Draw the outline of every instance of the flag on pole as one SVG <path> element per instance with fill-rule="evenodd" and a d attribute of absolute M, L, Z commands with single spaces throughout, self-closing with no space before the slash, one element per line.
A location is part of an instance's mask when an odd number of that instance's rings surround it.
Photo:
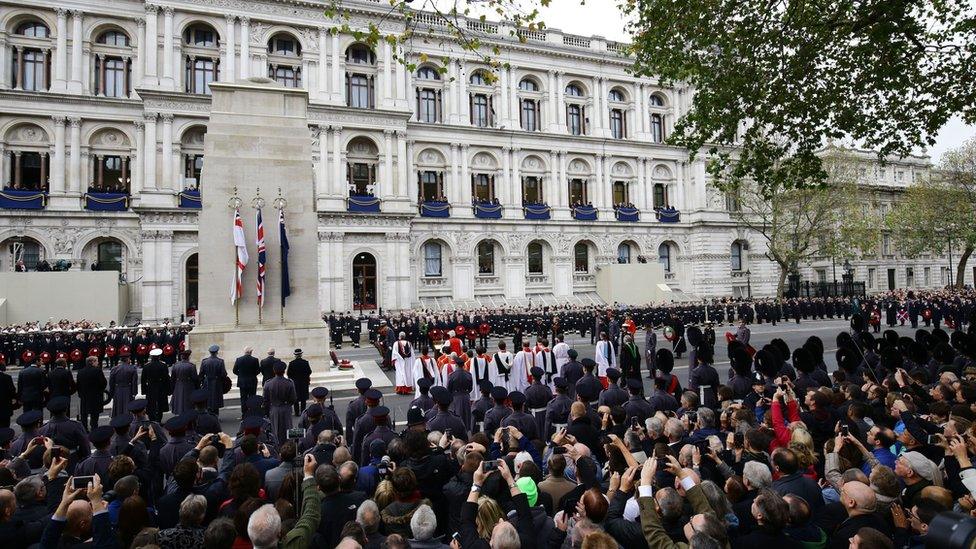
<path fill-rule="evenodd" d="M 257 257 L 257 300 L 259 308 L 263 306 L 264 300 L 264 287 L 266 271 L 266 250 L 262 211 L 258 207 L 256 222 L 257 231 L 256 235 Z"/>
<path fill-rule="evenodd" d="M 281 304 L 284 308 L 286 299 L 291 295 L 290 286 L 288 264 L 289 245 L 287 235 L 283 208 L 279 208 L 279 236 L 280 246 L 281 268 Z"/>
<path fill-rule="evenodd" d="M 246 247 L 246 239 L 244 231 L 243 221 L 239 213 L 239 209 L 235 209 L 233 232 L 233 239 L 236 252 L 236 264 L 234 272 L 234 277 L 232 281 L 231 304 L 235 304 L 243 295 L 242 276 L 249 259 Z"/>

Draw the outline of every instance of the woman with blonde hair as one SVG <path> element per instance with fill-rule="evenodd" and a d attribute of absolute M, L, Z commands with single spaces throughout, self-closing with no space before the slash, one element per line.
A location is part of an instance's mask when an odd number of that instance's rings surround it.
<path fill-rule="evenodd" d="M 478 500 L 478 511 L 476 517 L 476 525 L 479 537 L 485 540 L 489 540 L 492 534 L 492 530 L 499 520 L 506 516 L 497 502 L 492 498 L 485 496 L 481 496 Z"/>
<path fill-rule="evenodd" d="M 793 426 L 788 447 L 789 449 L 793 450 L 797 457 L 799 466 L 804 475 L 814 480 L 818 478 L 815 467 L 817 462 L 817 458 L 813 450 L 814 444 L 812 434 L 801 424 Z"/>
<path fill-rule="evenodd" d="M 397 498 L 391 481 L 389 480 L 383 480 L 378 484 L 373 498 L 380 512 Z"/>

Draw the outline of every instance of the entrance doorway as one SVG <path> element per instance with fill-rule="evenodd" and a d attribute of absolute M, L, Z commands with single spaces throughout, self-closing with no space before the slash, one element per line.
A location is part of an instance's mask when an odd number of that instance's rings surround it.
<path fill-rule="evenodd" d="M 896 283 L 895 281 L 896 273 L 895 269 L 888 269 L 887 272 L 888 286 L 888 290 L 896 290 Z"/>
<path fill-rule="evenodd" d="M 353 308 L 359 310 L 372 310 L 377 308 L 376 262 L 375 258 L 372 254 L 366 253 L 361 253 L 356 255 L 353 264 Z"/>
<path fill-rule="evenodd" d="M 193 254 L 187 259 L 185 269 L 185 301 L 186 307 L 185 314 L 189 317 L 194 317 L 198 308 L 198 262 L 199 254 Z"/>

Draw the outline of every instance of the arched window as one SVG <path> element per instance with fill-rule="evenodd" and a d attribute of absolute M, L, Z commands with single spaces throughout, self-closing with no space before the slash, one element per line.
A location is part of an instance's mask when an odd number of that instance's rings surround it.
<path fill-rule="evenodd" d="M 424 277 L 438 277 L 442 276 L 442 246 L 436 242 L 427 242 L 424 246 Z"/>
<path fill-rule="evenodd" d="M 124 263 L 123 248 L 120 242 L 112 240 L 99 243 L 97 247 L 97 270 L 104 271 L 108 271 L 113 270 L 118 272 L 122 272 Z"/>
<path fill-rule="evenodd" d="M 120 47 L 127 47 L 130 45 L 128 36 L 123 32 L 116 30 L 110 30 L 105 32 L 104 32 L 97 38 L 96 42 L 104 45 Z"/>
<path fill-rule="evenodd" d="M 429 123 L 436 123 L 442 121 L 442 91 L 440 82 L 441 78 L 439 73 L 435 68 L 428 66 L 420 68 L 417 72 L 417 79 L 423 83 L 417 87 L 416 93 L 417 109 L 416 107 L 418 121 Z"/>
<path fill-rule="evenodd" d="M 531 242 L 528 246 L 528 270 L 529 274 L 541 275 L 544 271 L 543 252 L 542 244 L 538 242 Z"/>
<path fill-rule="evenodd" d="M 613 202 L 614 207 L 624 206 L 628 206 L 630 202 L 629 197 L 629 187 L 627 183 L 623 181 L 614 181 L 612 186 Z"/>
<path fill-rule="evenodd" d="M 535 92 L 539 91 L 539 87 L 537 83 L 533 80 L 529 78 L 523 78 L 519 84 L 519 89 L 523 91 L 528 91 Z"/>
<path fill-rule="evenodd" d="M 434 68 L 429 66 L 425 66 L 418 69 L 417 74 L 417 78 L 421 80 L 441 80 L 439 72 Z"/>
<path fill-rule="evenodd" d="M 476 70 L 469 78 L 470 85 L 475 87 L 469 95 L 469 107 L 470 123 L 477 127 L 492 127 L 494 123 L 493 95 L 488 91 L 483 89 L 489 85 L 487 76 L 485 72 L 481 70 Z"/>
<path fill-rule="evenodd" d="M 540 204 L 544 202 L 541 177 L 536 176 L 524 176 L 522 179 L 522 199 L 523 205 L 534 204 Z"/>
<path fill-rule="evenodd" d="M 628 243 L 624 242 L 618 246 L 618 263 L 623 264 L 627 264 L 631 263 L 631 247 Z"/>
<path fill-rule="evenodd" d="M 662 243 L 659 247 L 658 251 L 659 257 L 659 263 L 662 267 L 665 273 L 671 273 L 672 268 L 671 248 L 668 243 Z"/>
<path fill-rule="evenodd" d="M 443 191 L 443 172 L 430 170 L 420 171 L 420 183 L 421 201 L 438 201 L 442 200 L 446 201 Z"/>
<path fill-rule="evenodd" d="M 346 49 L 346 63 L 347 67 L 346 78 L 346 88 L 347 106 L 358 108 L 375 108 L 375 55 L 369 48 L 361 44 L 355 44 Z"/>
<path fill-rule="evenodd" d="M 611 136 L 615 139 L 623 139 L 627 136 L 626 123 L 626 117 L 623 109 L 617 108 L 612 108 L 610 111 L 610 122 Z"/>
<path fill-rule="evenodd" d="M 347 49 L 346 54 L 346 62 L 350 64 L 367 65 L 375 65 L 375 56 L 372 50 L 366 46 L 361 44 L 356 44 Z M 418 73 L 421 78 L 420 73 L 426 69 L 422 68 Z M 434 70 L 428 68 L 426 70 Z"/>
<path fill-rule="evenodd" d="M 21 24 L 15 29 L 15 34 L 22 36 L 33 38 L 49 38 L 49 30 L 47 26 L 40 22 L 36 21 L 29 21 Z"/>
<path fill-rule="evenodd" d="M 477 250 L 478 266 L 478 274 L 484 276 L 489 276 L 494 275 L 495 269 L 495 265 L 494 242 L 490 241 L 483 241 L 478 244 Z"/>
<path fill-rule="evenodd" d="M 5 241 L 4 247 L 9 259 L 8 263 L 11 271 L 18 270 L 35 270 L 37 265 L 44 257 L 44 250 L 37 241 L 27 237 L 20 237 L 15 239 Z"/>
<path fill-rule="evenodd" d="M 660 96 L 655 94 L 650 96 L 649 105 L 653 107 L 659 107 L 663 108 L 665 105 L 664 100 Z"/>
<path fill-rule="evenodd" d="M 301 46 L 297 39 L 285 33 L 280 33 L 273 36 L 268 43 L 269 65 L 269 77 L 285 87 L 294 88 L 302 88 L 302 78 L 300 58 L 301 54 Z"/>
<path fill-rule="evenodd" d="M 655 143 L 662 143 L 666 140 L 665 129 L 665 100 L 659 95 L 655 94 L 650 96 L 648 108 L 653 111 L 650 116 L 651 130 L 651 140 Z"/>
<path fill-rule="evenodd" d="M 568 132 L 573 135 L 582 135 L 587 132 L 586 113 L 586 109 L 583 91 L 581 87 L 575 84 L 570 84 L 565 87 L 566 105 L 566 120 Z"/>
<path fill-rule="evenodd" d="M 491 202 L 495 199 L 494 188 L 494 175 L 485 173 L 472 174 L 472 195 L 474 200 L 480 202 Z"/>
<path fill-rule="evenodd" d="M 301 48 L 299 42 L 288 34 L 277 34 L 270 39 L 268 43 L 268 54 L 286 57 L 299 57 L 301 54 Z"/>
<path fill-rule="evenodd" d="M 744 247 L 741 242 L 736 241 L 731 244 L 731 271 L 741 271 L 743 268 L 743 253 Z"/>
<path fill-rule="evenodd" d="M 488 86 L 488 80 L 485 75 L 483 71 L 478 70 L 473 73 L 472 74 L 469 79 L 469 84 L 477 86 Z"/>
<path fill-rule="evenodd" d="M 622 91 L 615 88 L 609 91 L 608 98 L 609 102 L 625 102 L 625 97 Z"/>
<path fill-rule="evenodd" d="M 657 209 L 660 208 L 667 208 L 668 206 L 666 187 L 664 184 L 656 183 L 653 187 L 653 208 Z"/>
<path fill-rule="evenodd" d="M 569 194 L 570 206 L 584 205 L 588 204 L 587 189 L 587 180 L 579 178 L 574 178 L 569 180 Z"/>
<path fill-rule="evenodd" d="M 589 271 L 589 250 L 587 244 L 584 242 L 578 242 L 574 247 L 574 268 L 575 272 L 580 272 L 584 273 Z"/>
<path fill-rule="evenodd" d="M 216 31 L 208 25 L 200 23 L 189 26 L 184 32 L 185 76 L 184 80 L 187 93 L 210 95 L 209 84 L 219 79 L 220 54 Z"/>
<path fill-rule="evenodd" d="M 372 141 L 366 138 L 359 137 L 352 140 L 347 147 L 347 183 L 350 196 L 362 196 L 373 197 L 376 183 L 376 168 L 379 160 L 377 147 Z"/>
<path fill-rule="evenodd" d="M 128 49 L 130 45 L 128 35 L 118 30 L 108 30 L 99 35 L 93 48 L 94 66 L 94 72 L 93 85 L 95 94 L 110 97 L 127 97 L 130 92 L 131 56 L 125 55 L 120 55 L 119 48 Z"/>

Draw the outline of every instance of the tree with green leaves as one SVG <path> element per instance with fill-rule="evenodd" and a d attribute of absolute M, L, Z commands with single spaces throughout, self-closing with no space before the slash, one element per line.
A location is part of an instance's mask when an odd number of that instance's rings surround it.
<path fill-rule="evenodd" d="M 971 193 L 964 186 L 949 178 L 950 173 L 944 173 L 909 187 L 903 198 L 889 215 L 886 221 L 896 246 L 903 255 L 912 257 L 927 253 L 943 255 L 952 250 L 958 252 L 954 285 L 961 288 L 964 283 L 966 264 L 976 248 L 976 226 L 973 222 L 976 206 Z"/>
<path fill-rule="evenodd" d="M 878 151 L 881 159 L 890 155 L 905 156 L 917 148 L 933 144 L 935 133 L 956 113 L 969 123 L 976 122 L 976 87 L 971 85 L 976 76 L 976 19 L 971 0 L 920 1 L 896 0 L 834 0 L 822 2 L 735 0 L 623 0 L 622 9 L 628 17 L 636 75 L 660 78 L 664 85 L 688 86 L 693 93 L 689 111 L 676 124 L 669 141 L 694 153 L 707 152 L 713 174 L 735 173 L 776 194 L 785 185 L 823 184 L 829 178 L 817 153 L 829 140 L 847 140 Z M 791 166 L 791 178 L 781 178 L 782 171 L 768 169 L 772 165 Z"/>

